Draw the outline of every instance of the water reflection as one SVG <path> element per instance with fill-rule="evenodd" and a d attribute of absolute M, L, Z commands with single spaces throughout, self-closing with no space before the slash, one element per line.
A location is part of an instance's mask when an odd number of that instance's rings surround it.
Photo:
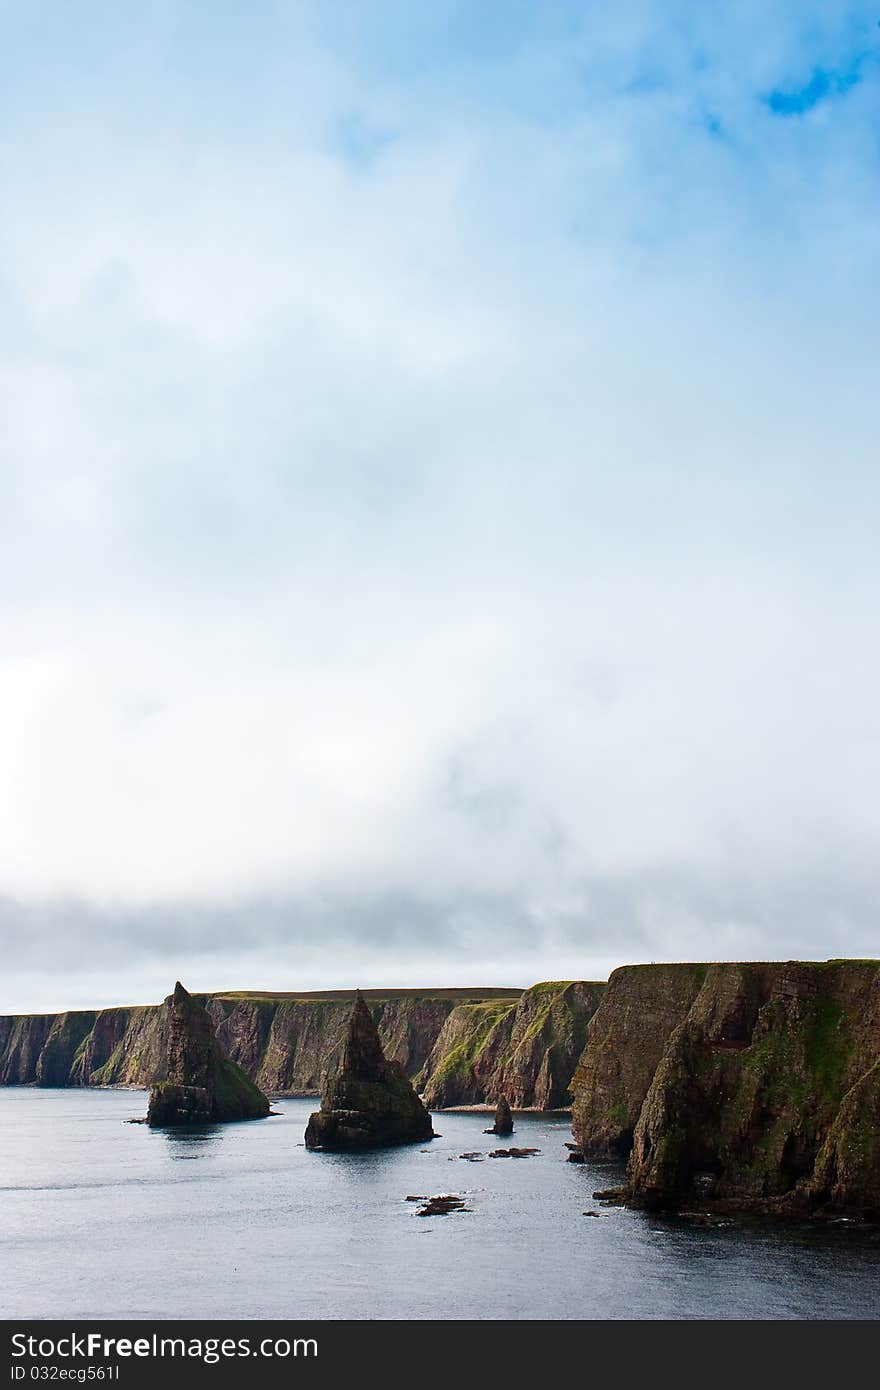
<path fill-rule="evenodd" d="M 169 1148 L 168 1155 L 173 1161 L 203 1158 L 215 1151 L 222 1136 L 223 1126 L 218 1123 L 194 1126 L 169 1126 L 159 1131 L 167 1141 Z"/>
<path fill-rule="evenodd" d="M 396 1167 L 409 1167 L 407 1160 L 411 1161 L 413 1153 L 426 1153 L 431 1152 L 423 1142 L 420 1149 L 409 1145 L 391 1145 L 370 1149 L 350 1151 L 316 1151 L 309 1154 L 310 1161 L 327 1167 L 334 1175 L 334 1180 L 339 1182 L 345 1187 L 352 1187 L 356 1190 L 368 1183 L 384 1183 L 389 1172 Z"/>

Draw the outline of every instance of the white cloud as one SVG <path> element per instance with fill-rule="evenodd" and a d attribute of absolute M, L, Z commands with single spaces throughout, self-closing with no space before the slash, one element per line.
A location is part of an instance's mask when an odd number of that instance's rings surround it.
<path fill-rule="evenodd" d="M 224 983 L 334 983 L 340 958 L 366 981 L 595 974 L 633 956 L 864 952 L 876 900 L 877 660 L 869 634 L 877 597 L 871 367 L 873 187 L 869 151 L 875 68 L 847 94 L 795 121 L 771 116 L 761 97 L 848 56 L 855 29 L 808 30 L 795 12 L 716 33 L 694 14 L 682 40 L 646 5 L 634 21 L 592 24 L 571 44 L 548 32 L 501 68 L 451 51 L 441 66 L 379 79 L 363 51 L 291 50 L 255 109 L 201 77 L 214 132 L 145 42 L 129 56 L 130 102 L 117 85 L 74 86 L 44 110 L 24 105 L 2 230 L 3 549 L 0 558 L 0 896 L 7 898 L 11 1008 L 60 997 L 49 951 L 42 989 L 20 927 L 79 943 L 71 1000 L 159 991 L 172 959 Z M 152 76 L 168 103 L 151 128 L 136 120 Z M 128 952 L 98 984 L 94 960 L 113 938 Z"/>

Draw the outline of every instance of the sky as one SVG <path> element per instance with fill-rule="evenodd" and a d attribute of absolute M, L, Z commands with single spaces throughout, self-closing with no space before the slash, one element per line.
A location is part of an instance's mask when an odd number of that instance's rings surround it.
<path fill-rule="evenodd" d="M 820 0 L 704 4 L 704 0 L 497 0 L 115 3 L 0 3 L 0 1012 L 20 1012 L 159 1000 L 181 977 L 191 990 L 507 984 L 605 976 L 626 961 L 880 955 L 880 695 L 877 423 L 880 6 Z"/>

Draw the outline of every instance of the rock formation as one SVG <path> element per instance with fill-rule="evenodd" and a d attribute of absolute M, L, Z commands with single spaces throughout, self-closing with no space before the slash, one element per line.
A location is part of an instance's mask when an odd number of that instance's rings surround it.
<path fill-rule="evenodd" d="M 430 1108 L 486 1103 L 502 1093 L 516 1109 L 552 1109 L 566 1107 L 571 1103 L 569 1084 L 586 1040 L 587 1025 L 599 1005 L 605 984 L 578 981 L 541 983 L 525 991 L 518 999 L 466 1003 L 454 1008 L 444 1024 L 416 1083 Z"/>
<path fill-rule="evenodd" d="M 631 1205 L 660 1208 L 709 1207 L 777 1212 L 880 1212 L 880 961 L 830 961 L 623 968 L 612 975 L 605 998 L 589 1028 L 587 1045 L 575 1075 L 574 1138 L 587 1156 L 623 1153 L 631 1143 L 627 1182 L 618 1197 Z"/>
<path fill-rule="evenodd" d="M 269 1115 L 269 1103 L 265 1096 L 223 1052 L 215 1036 L 212 1022 L 205 1008 L 191 997 L 178 981 L 174 993 L 165 1000 L 160 1026 L 165 1048 L 160 1079 L 155 1080 L 150 1092 L 147 1123 L 154 1127 L 252 1119 Z"/>
<path fill-rule="evenodd" d="M 501 1097 L 498 1102 L 494 1117 L 494 1123 L 491 1130 L 486 1131 L 500 1136 L 509 1135 L 515 1130 L 510 1106 L 505 1098 Z"/>
<path fill-rule="evenodd" d="M 431 1118 L 398 1063 L 386 1059 L 370 1010 L 358 992 L 350 1016 L 340 1066 L 322 1094 L 321 1109 L 311 1115 L 305 1135 L 307 1149 L 352 1150 L 423 1141 L 433 1137 Z"/>

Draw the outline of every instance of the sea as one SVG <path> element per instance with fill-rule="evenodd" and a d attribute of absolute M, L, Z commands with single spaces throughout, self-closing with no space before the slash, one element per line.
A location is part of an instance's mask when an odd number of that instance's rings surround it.
<path fill-rule="evenodd" d="M 0 1316 L 6 1319 L 577 1319 L 865 1319 L 880 1317 L 880 1230 L 852 1222 L 784 1224 L 736 1219 L 714 1224 L 599 1205 L 591 1194 L 622 1179 L 615 1165 L 567 1163 L 568 1116 L 519 1114 L 510 1140 L 482 1133 L 492 1119 L 479 1112 L 440 1112 L 433 1118 L 440 1137 L 426 1143 L 354 1156 L 306 1152 L 302 1137 L 314 1100 L 280 1099 L 277 1117 L 241 1124 L 165 1131 L 125 1123 L 146 1113 L 146 1093 L 120 1090 L 0 1088 Z M 409 1197 L 461 1196 L 467 1210 L 426 1217 Z M 514 1146 L 539 1150 L 524 1158 L 489 1158 L 490 1151 Z"/>

